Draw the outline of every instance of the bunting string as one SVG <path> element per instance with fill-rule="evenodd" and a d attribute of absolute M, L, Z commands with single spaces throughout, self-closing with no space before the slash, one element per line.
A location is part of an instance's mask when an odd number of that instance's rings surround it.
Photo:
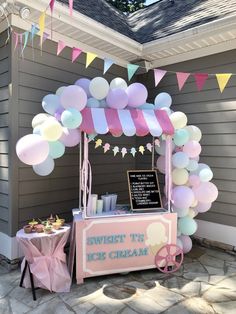
<path fill-rule="evenodd" d="M 200 91 L 204 88 L 206 82 L 209 77 L 215 77 L 220 91 L 222 94 L 226 87 L 231 77 L 236 75 L 236 73 L 201 73 L 176 71 L 171 71 L 163 69 L 157 68 L 153 69 L 149 69 L 140 65 L 131 63 L 126 63 L 128 80 L 130 81 L 138 70 L 142 68 L 147 71 L 153 71 L 154 77 L 154 84 L 156 88 L 166 75 L 167 74 L 175 74 L 179 91 L 183 89 L 186 83 L 191 75 L 194 79 L 197 90 Z M 45 27 L 46 13 L 49 7 L 50 8 L 51 20 L 55 6 L 56 0 L 50 0 L 48 5 L 46 9 L 41 14 L 38 21 L 38 25 L 33 24 L 31 27 L 31 31 L 26 31 L 22 33 L 18 33 L 14 31 L 12 27 L 9 24 L 9 32 L 13 35 L 14 45 L 14 49 L 15 51 L 19 45 L 21 50 L 20 54 L 23 58 L 23 53 L 26 47 L 29 40 L 31 40 L 32 50 L 34 46 L 33 42 L 36 34 L 40 36 L 40 42 L 41 54 L 43 44 L 46 40 L 50 38 L 49 34 L 45 33 Z M 57 48 L 56 55 L 60 55 L 66 46 L 72 49 L 71 58 L 72 63 L 76 62 L 80 56 L 83 51 L 86 55 L 86 62 L 85 66 L 87 69 L 98 56 L 94 52 L 82 50 L 80 47 L 71 47 L 61 40 L 59 40 L 57 44 Z M 115 64 L 119 64 L 114 60 L 104 57 L 103 75 Z M 69 6 L 69 15 L 73 17 L 73 0 L 68 0 Z M 52 22 L 51 24 L 51 40 L 52 38 Z"/>

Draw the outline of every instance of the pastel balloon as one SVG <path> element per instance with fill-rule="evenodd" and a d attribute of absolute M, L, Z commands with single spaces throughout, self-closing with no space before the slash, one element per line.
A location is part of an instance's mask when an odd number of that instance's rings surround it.
<path fill-rule="evenodd" d="M 52 117 L 48 114 L 44 113 L 39 113 L 41 114 L 38 114 L 33 118 L 32 123 L 32 128 L 34 128 L 42 124 L 50 117 Z"/>
<path fill-rule="evenodd" d="M 212 173 L 211 169 L 209 169 L 205 168 L 205 169 L 200 170 L 199 175 L 199 177 L 202 182 L 206 182 L 210 181 L 213 177 L 213 171 Z"/>
<path fill-rule="evenodd" d="M 61 119 L 63 126 L 69 129 L 73 129 L 77 128 L 81 125 L 82 121 L 82 116 L 80 112 L 74 108 L 69 108 L 63 112 L 61 116 Z"/>
<path fill-rule="evenodd" d="M 183 251 L 183 245 L 180 239 L 178 238 L 177 237 L 176 245 L 182 249 Z"/>
<path fill-rule="evenodd" d="M 58 88 L 56 92 L 56 95 L 60 96 L 66 87 L 65 86 L 61 86 L 63 87 Z"/>
<path fill-rule="evenodd" d="M 172 163 L 174 167 L 182 169 L 180 168 L 186 168 L 189 163 L 189 158 L 187 154 L 183 152 L 179 152 L 175 153 L 172 157 Z"/>
<path fill-rule="evenodd" d="M 192 173 L 189 177 L 188 181 L 189 185 L 193 187 L 197 187 L 199 186 L 201 182 L 199 176 L 198 176 L 194 174 L 192 176 Z"/>
<path fill-rule="evenodd" d="M 42 106 L 44 110 L 48 113 L 52 115 L 54 115 L 57 110 L 61 107 L 60 103 L 60 99 L 58 95 L 50 94 L 46 96 L 45 96 L 42 101 Z"/>
<path fill-rule="evenodd" d="M 59 141 L 54 141 L 56 142 L 49 142 L 49 155 L 54 159 L 60 158 L 65 152 L 65 148 L 64 144 Z"/>
<path fill-rule="evenodd" d="M 91 80 L 86 78 L 82 78 L 78 79 L 75 83 L 75 85 L 76 85 L 82 88 L 85 92 L 88 98 L 91 97 L 91 93 L 90 92 L 89 87 Z"/>
<path fill-rule="evenodd" d="M 61 124 L 55 119 L 53 118 L 49 118 L 46 122 L 45 121 L 41 127 L 41 132 L 42 138 L 48 141 L 54 141 L 58 140 L 61 136 L 63 131 L 62 128 Z"/>
<path fill-rule="evenodd" d="M 179 129 L 175 131 L 174 138 L 173 138 L 175 145 L 179 146 L 183 146 L 185 144 L 189 141 L 189 134 L 187 130 L 183 129 Z"/>
<path fill-rule="evenodd" d="M 187 216 L 180 218 L 178 221 L 178 225 L 180 230 L 183 235 L 192 235 L 196 232 L 197 228 L 197 224 L 195 220 L 188 216 Z"/>
<path fill-rule="evenodd" d="M 197 214 L 197 213 L 194 209 L 190 208 L 188 214 L 188 215 L 190 218 L 194 218 Z"/>
<path fill-rule="evenodd" d="M 207 211 L 211 208 L 212 204 L 213 203 L 204 203 L 198 202 L 197 206 L 194 208 L 198 213 L 203 213 Z"/>
<path fill-rule="evenodd" d="M 123 79 L 119 77 L 115 78 L 110 82 L 110 89 L 117 89 L 117 88 L 126 90 L 127 86 L 128 88 L 126 81 Z"/>
<path fill-rule="evenodd" d="M 164 155 L 163 156 L 165 155 L 166 147 L 166 141 L 161 141 L 160 144 L 160 146 L 157 146 L 156 144 L 155 148 L 156 152 L 160 155 Z M 172 141 L 172 152 L 175 148 L 175 145 Z"/>
<path fill-rule="evenodd" d="M 157 168 L 161 173 L 165 174 L 165 157 L 163 156 L 159 156 L 156 163 Z"/>
<path fill-rule="evenodd" d="M 185 144 L 183 148 L 183 152 L 184 152 L 191 158 L 197 157 L 201 152 L 201 145 L 196 141 L 189 141 L 189 142 Z"/>
<path fill-rule="evenodd" d="M 147 102 L 146 101 L 148 96 L 148 92 L 146 88 L 143 84 L 139 83 L 134 83 L 130 85 L 127 87 L 126 92 L 128 96 L 128 106 L 131 107 L 136 108 Z"/>
<path fill-rule="evenodd" d="M 105 108 L 108 107 L 108 106 L 105 99 L 101 99 L 103 100 L 100 100 L 100 106 L 101 108 Z"/>
<path fill-rule="evenodd" d="M 61 142 L 67 147 L 73 147 L 79 144 L 81 139 L 81 134 L 79 130 L 80 129 L 71 129 L 63 128 L 63 132 L 61 138 L 60 137 L 60 142 Z"/>
<path fill-rule="evenodd" d="M 60 108 L 55 112 L 54 117 L 59 121 L 61 121 L 61 116 L 63 112 L 65 109 L 61 107 L 62 108 Z"/>
<path fill-rule="evenodd" d="M 191 126 L 186 126 L 185 129 L 186 130 L 188 131 L 190 138 L 190 140 L 194 140 L 198 142 L 201 140 L 202 134 L 201 130 L 196 126 L 190 125 Z"/>
<path fill-rule="evenodd" d="M 48 158 L 43 162 L 39 164 L 35 165 L 33 165 L 33 169 L 35 173 L 41 176 L 46 176 L 50 174 L 53 170 L 55 165 L 54 161 L 52 157 L 48 156 Z"/>
<path fill-rule="evenodd" d="M 187 170 L 191 171 L 195 171 L 198 167 L 198 162 L 196 160 L 192 159 L 190 159 L 188 164 L 186 168 L 187 168 Z"/>
<path fill-rule="evenodd" d="M 80 111 L 86 106 L 87 101 L 87 97 L 86 93 L 83 88 L 80 87 L 76 85 L 70 85 L 64 89 L 60 97 L 60 101 L 62 106 L 66 109 L 68 108 L 72 108 L 72 107 Z"/>
<path fill-rule="evenodd" d="M 218 195 L 218 190 L 216 186 L 213 183 L 209 182 L 202 182 L 198 187 L 194 187 L 193 190 L 195 197 L 199 202 L 204 203 L 211 203 L 215 201 L 217 199 Z"/>
<path fill-rule="evenodd" d="M 193 171 L 190 172 L 193 174 L 199 175 L 200 171 L 204 169 L 209 169 L 211 168 L 207 165 L 203 163 L 199 163 L 197 169 Z"/>
<path fill-rule="evenodd" d="M 190 252 L 192 248 L 192 241 L 190 237 L 186 235 L 180 235 L 178 238 L 178 240 L 180 240 L 182 244 L 183 249 L 183 253 L 186 254 Z"/>
<path fill-rule="evenodd" d="M 168 107 L 168 108 L 170 107 L 172 103 L 172 99 L 170 95 L 168 93 L 164 92 L 163 92 L 159 94 L 155 97 L 154 103 L 155 105 L 155 109 L 160 109 L 164 107 Z"/>
<path fill-rule="evenodd" d="M 172 180 L 175 185 L 183 185 L 187 183 L 188 181 L 188 176 L 189 178 L 188 171 L 185 169 L 179 169 L 177 168 L 172 171 Z"/>
<path fill-rule="evenodd" d="M 41 135 L 41 130 L 40 126 L 36 126 L 33 130 L 33 134 L 36 134 Z"/>
<path fill-rule="evenodd" d="M 172 192 L 173 203 L 176 208 L 189 208 L 193 202 L 194 200 L 194 194 L 191 188 L 184 186 L 178 186 L 174 188 Z"/>
<path fill-rule="evenodd" d="M 146 103 L 142 105 L 138 108 L 141 109 L 154 110 L 154 105 L 150 103 Z"/>
<path fill-rule="evenodd" d="M 174 205 L 173 207 L 173 212 L 177 213 L 178 217 L 183 217 L 187 215 L 189 211 L 189 208 L 176 208 Z"/>
<path fill-rule="evenodd" d="M 92 96 L 93 97 L 99 100 L 100 100 L 104 99 L 107 95 L 109 91 L 109 85 L 107 81 L 103 78 L 101 77 L 97 77 L 93 79 L 92 79 L 90 83 L 89 88 L 90 93 Z"/>
<path fill-rule="evenodd" d="M 108 94 L 106 98 L 106 102 L 110 108 L 117 109 L 123 109 L 127 106 L 128 102 L 128 96 L 125 90 L 123 89 L 118 88 L 116 89 L 111 89 Z"/>
<path fill-rule="evenodd" d="M 99 108 L 100 106 L 100 102 L 96 99 L 91 97 L 91 99 L 90 97 L 87 101 L 87 105 L 85 106 L 92 108 Z"/>
<path fill-rule="evenodd" d="M 182 112 L 175 112 L 170 115 L 170 119 L 174 128 L 177 130 L 177 129 L 181 129 L 185 127 L 187 124 L 187 116 Z"/>
<path fill-rule="evenodd" d="M 49 151 L 49 146 L 48 142 L 43 139 L 40 135 L 36 134 L 29 134 L 19 139 L 16 145 L 16 152 L 19 159 L 24 163 L 29 165 L 33 165 L 38 164 L 42 162 L 48 157 Z"/>

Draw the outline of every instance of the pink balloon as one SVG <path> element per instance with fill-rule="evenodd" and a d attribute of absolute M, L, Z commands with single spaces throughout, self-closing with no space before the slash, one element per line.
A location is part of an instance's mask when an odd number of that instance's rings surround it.
<path fill-rule="evenodd" d="M 61 142 L 67 147 L 73 147 L 79 144 L 81 139 L 80 131 L 77 129 L 71 129 L 63 128 L 63 133 L 60 139 L 58 140 Z"/>
<path fill-rule="evenodd" d="M 80 86 L 86 93 L 88 98 L 91 97 L 91 94 L 89 90 L 89 87 L 91 80 L 90 80 L 86 78 L 80 78 L 82 79 L 78 79 L 75 83 L 75 85 Z"/>
<path fill-rule="evenodd" d="M 85 91 L 80 87 L 76 85 L 70 85 L 64 89 L 60 97 L 60 100 L 63 107 L 67 109 L 68 108 L 74 108 L 80 111 L 86 106 L 87 100 L 87 96 Z"/>
<path fill-rule="evenodd" d="M 136 108 L 146 103 L 147 98 L 148 94 L 146 87 L 143 84 L 139 83 L 134 83 L 130 85 L 129 85 L 126 91 L 128 95 L 128 106 Z"/>
<path fill-rule="evenodd" d="M 185 254 L 191 251 L 192 247 L 192 241 L 190 237 L 186 235 L 180 235 L 178 238 L 181 242 L 183 246 L 183 250 L 184 254 Z"/>
<path fill-rule="evenodd" d="M 47 141 L 43 140 L 41 136 L 37 134 L 30 134 L 23 137 L 19 140 L 18 141 L 16 145 L 16 152 L 19 159 L 26 164 L 31 165 L 36 165 L 41 163 L 46 160 L 49 154 L 49 145 Z"/>
<path fill-rule="evenodd" d="M 194 187 L 198 187 L 199 186 L 201 182 L 199 176 L 195 175 L 190 175 L 188 181 L 189 185 Z"/>
<path fill-rule="evenodd" d="M 198 156 L 200 154 L 201 150 L 201 145 L 196 141 L 190 141 L 186 143 L 183 147 L 183 152 L 185 152 L 190 158 L 194 158 Z"/>
<path fill-rule="evenodd" d="M 218 195 L 218 190 L 216 186 L 213 183 L 209 182 L 202 182 L 198 187 L 194 187 L 193 190 L 195 197 L 199 202 L 204 203 L 211 203 L 215 201 L 217 199 Z"/>
<path fill-rule="evenodd" d="M 159 156 L 157 160 L 156 165 L 158 169 L 161 173 L 165 174 L 165 156 Z"/>
<path fill-rule="evenodd" d="M 198 202 L 197 206 L 193 209 L 199 213 L 203 213 L 207 211 L 211 208 L 212 204 L 213 203 L 204 203 Z"/>
<path fill-rule="evenodd" d="M 173 189 L 172 194 L 173 203 L 176 208 L 189 208 L 194 201 L 194 194 L 191 188 L 184 186 L 178 186 Z"/>
<path fill-rule="evenodd" d="M 122 109 L 126 107 L 128 103 L 128 96 L 125 90 L 123 89 L 118 88 L 116 89 L 110 89 L 108 94 L 106 98 L 106 102 L 110 108 L 117 109 Z"/>

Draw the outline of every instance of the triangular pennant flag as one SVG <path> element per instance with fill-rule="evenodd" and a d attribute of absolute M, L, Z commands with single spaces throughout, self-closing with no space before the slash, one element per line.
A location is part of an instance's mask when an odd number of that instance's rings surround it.
<path fill-rule="evenodd" d="M 48 39 L 49 35 L 49 34 L 44 32 L 43 37 L 43 43 Z"/>
<path fill-rule="evenodd" d="M 104 69 L 103 74 L 105 74 L 114 63 L 114 61 L 110 59 L 106 59 L 105 57 L 104 62 Z"/>
<path fill-rule="evenodd" d="M 52 15 L 54 8 L 55 0 L 51 0 L 49 4 L 51 12 Z"/>
<path fill-rule="evenodd" d="M 72 16 L 73 12 L 73 0 L 69 0 L 69 6 L 70 12 L 70 16 Z"/>
<path fill-rule="evenodd" d="M 97 55 L 93 53 L 87 52 L 86 59 L 86 68 L 90 65 L 97 56 Z"/>
<path fill-rule="evenodd" d="M 24 38 L 23 51 L 25 49 L 28 41 L 29 33 L 30 32 L 25 32 L 24 34 Z"/>
<path fill-rule="evenodd" d="M 72 63 L 75 62 L 75 61 L 79 56 L 82 52 L 82 50 L 78 48 L 73 47 L 72 50 Z"/>
<path fill-rule="evenodd" d="M 35 36 L 39 31 L 39 29 L 34 23 L 31 27 L 31 42 Z"/>
<path fill-rule="evenodd" d="M 15 45 L 14 44 L 14 49 L 15 51 L 17 47 L 19 42 L 19 34 L 15 32 L 13 32 Z"/>
<path fill-rule="evenodd" d="M 167 71 L 159 69 L 154 69 L 154 75 L 155 83 L 155 87 L 157 86 L 166 73 Z"/>
<path fill-rule="evenodd" d="M 196 84 L 198 91 L 201 91 L 208 77 L 208 74 L 206 73 L 195 73 L 194 75 L 196 83 Z"/>
<path fill-rule="evenodd" d="M 218 83 L 221 93 L 223 92 L 229 80 L 232 75 L 232 73 L 225 73 L 223 74 L 216 74 L 216 76 Z"/>
<path fill-rule="evenodd" d="M 135 73 L 139 67 L 139 65 L 131 64 L 127 64 L 128 78 L 129 82 L 130 81 Z"/>
<path fill-rule="evenodd" d="M 63 41 L 59 40 L 57 50 L 57 55 L 59 55 L 66 46 L 66 45 Z"/>
<path fill-rule="evenodd" d="M 40 43 L 42 49 L 43 40 L 43 36 L 45 27 L 45 25 L 46 11 L 45 11 L 40 15 L 39 20 L 39 27 Z"/>
<path fill-rule="evenodd" d="M 177 81 L 178 83 L 179 90 L 180 92 L 183 87 L 185 83 L 190 75 L 190 73 L 180 72 L 176 72 Z"/>

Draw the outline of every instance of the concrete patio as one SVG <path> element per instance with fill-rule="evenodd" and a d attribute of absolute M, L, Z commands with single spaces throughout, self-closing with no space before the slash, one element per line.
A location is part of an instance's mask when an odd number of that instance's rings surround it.
<path fill-rule="evenodd" d="M 215 249 L 206 248 L 195 245 L 191 253 L 186 256 L 181 270 L 171 275 L 166 275 L 159 273 L 155 270 L 142 271 L 130 273 L 126 275 L 113 275 L 86 279 L 84 285 L 80 286 L 73 283 L 70 293 L 62 293 L 56 294 L 40 289 L 36 291 L 37 297 L 37 301 L 33 301 L 30 289 L 19 288 L 20 273 L 19 269 L 14 271 L 9 272 L 3 267 L 0 268 L 0 313 L 8 314 L 12 313 L 16 314 L 31 313 L 39 314 L 44 313 L 48 314 L 53 313 L 61 314 L 74 313 L 84 314 L 105 313 L 109 314 L 118 313 L 122 314 L 151 313 L 175 314 L 200 313 L 210 314 L 211 313 L 236 313 L 236 255 Z"/>

